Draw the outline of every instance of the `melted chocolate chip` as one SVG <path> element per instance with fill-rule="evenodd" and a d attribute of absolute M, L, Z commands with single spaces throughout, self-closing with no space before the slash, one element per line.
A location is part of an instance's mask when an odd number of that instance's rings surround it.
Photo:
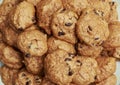
<path fill-rule="evenodd" d="M 65 58 L 65 61 L 71 61 L 71 59 L 69 58 Z"/>
<path fill-rule="evenodd" d="M 65 23 L 65 26 L 70 26 L 74 23 Z"/>
<path fill-rule="evenodd" d="M 65 32 L 58 32 L 58 36 L 66 35 L 65 34 Z"/>
<path fill-rule="evenodd" d="M 68 74 L 70 76 L 74 75 L 72 74 L 74 73 L 70 70 Z"/>
<path fill-rule="evenodd" d="M 98 40 L 100 38 L 95 38 L 95 40 Z"/>
<path fill-rule="evenodd" d="M 30 57 L 30 54 L 28 53 L 24 56 L 26 57 Z"/>

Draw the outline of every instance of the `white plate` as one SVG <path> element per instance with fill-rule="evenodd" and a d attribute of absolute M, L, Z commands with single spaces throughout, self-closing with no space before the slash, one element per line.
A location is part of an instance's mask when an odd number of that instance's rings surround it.
<path fill-rule="evenodd" d="M 117 77 L 117 84 L 115 85 L 120 85 L 120 61 L 118 62 L 117 63 L 117 69 L 115 73 Z M 118 8 L 117 8 L 119 16 L 119 22 L 120 20 L 120 0 L 112 0 L 115 1 L 118 3 Z M 1 80 L 0 78 L 0 85 L 4 85 Z M 2 1 L 3 0 L 0 0 L 0 4 Z M 3 63 L 0 63 L 0 67 L 2 64 Z M 9 82 L 8 81 L 8 83 L 9 83 Z"/>

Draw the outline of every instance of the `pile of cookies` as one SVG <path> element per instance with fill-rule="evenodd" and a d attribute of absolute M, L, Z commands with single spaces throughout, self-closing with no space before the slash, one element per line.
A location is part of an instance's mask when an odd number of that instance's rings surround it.
<path fill-rule="evenodd" d="M 2 80 L 5 85 L 116 85 L 117 78 L 114 74 L 116 70 L 116 61 L 120 59 L 120 23 L 118 20 L 118 16 L 116 8 L 117 4 L 111 0 L 4 0 L 0 7 L 0 60 L 4 65 L 0 69 L 0 73 Z"/>

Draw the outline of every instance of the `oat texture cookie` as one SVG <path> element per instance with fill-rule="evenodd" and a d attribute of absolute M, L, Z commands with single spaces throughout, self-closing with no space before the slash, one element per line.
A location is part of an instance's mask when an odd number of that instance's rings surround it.
<path fill-rule="evenodd" d="M 43 63 L 41 57 L 34 57 L 29 55 L 25 55 L 24 57 L 24 61 L 27 71 L 33 74 L 40 74 L 42 70 L 43 66 Z"/>
<path fill-rule="evenodd" d="M 100 54 L 103 48 L 102 46 L 90 46 L 83 43 L 78 43 L 77 49 L 79 54 L 83 56 L 88 56 L 94 58 L 98 57 Z"/>
<path fill-rule="evenodd" d="M 58 50 L 54 51 L 54 52 L 47 55 L 44 62 L 44 65 L 46 76 L 49 80 L 59 85 L 69 85 L 72 81 L 73 75 L 75 72 L 76 67 L 75 62 L 74 62 L 72 57 L 70 56 L 69 55 L 66 51 L 62 50 Z"/>
<path fill-rule="evenodd" d="M 88 9 L 87 9 L 83 11 L 83 14 L 79 20 L 78 20 L 76 28 L 76 32 L 79 39 L 83 41 L 87 44 L 93 46 L 100 45 L 107 39 L 109 35 L 109 31 L 107 22 L 106 21 L 102 19 L 90 10 Z"/>
<path fill-rule="evenodd" d="M 40 56 L 44 55 L 47 51 L 47 36 L 38 30 L 27 30 L 29 31 L 25 31 L 18 36 L 17 44 L 19 49 L 24 53 L 27 55 L 36 56 Z"/>
<path fill-rule="evenodd" d="M 50 37 L 48 40 L 48 52 L 50 53 L 58 49 L 61 49 L 66 51 L 70 54 L 73 54 L 73 56 L 76 52 L 74 47 L 75 46 L 71 44 L 66 42 L 53 37 Z"/>
<path fill-rule="evenodd" d="M 28 2 L 24 1 L 20 3 L 15 7 L 14 8 L 10 13 L 9 16 L 9 24 L 16 30 L 23 30 L 30 26 L 34 23 L 36 22 L 35 17 L 35 10 L 34 5 Z"/>
<path fill-rule="evenodd" d="M 63 9 L 60 10 L 54 14 L 52 21 L 51 27 L 53 34 L 53 36 L 57 37 L 57 38 L 65 41 L 70 43 L 75 44 L 76 42 L 75 29 L 75 25 L 77 21 L 78 17 L 76 13 L 72 11 Z"/>
<path fill-rule="evenodd" d="M 116 63 L 115 58 L 109 57 L 99 57 L 96 59 L 98 63 L 100 73 L 99 71 L 99 73 L 96 77 L 96 82 L 98 82 L 102 81 L 107 78 L 111 76 L 115 71 L 116 67 Z"/>
<path fill-rule="evenodd" d="M 104 46 L 108 48 L 112 48 L 119 47 L 120 45 L 120 22 L 118 21 L 114 21 L 115 22 L 111 22 L 109 25 L 110 34 L 109 37 L 104 44 Z"/>
<path fill-rule="evenodd" d="M 69 9 L 75 11 L 79 16 L 81 13 L 81 11 L 87 7 L 89 6 L 87 5 L 89 5 L 87 0 L 62 0 L 64 7 L 64 8 Z"/>
<path fill-rule="evenodd" d="M 37 75 L 35 75 L 31 74 L 24 69 L 22 69 L 22 70 L 18 72 L 18 73 L 15 77 L 15 85 L 40 85 L 41 81 L 41 78 Z"/>
<path fill-rule="evenodd" d="M 116 85 L 117 79 L 115 75 L 111 75 L 111 76 L 97 84 L 95 85 Z"/>
<path fill-rule="evenodd" d="M 21 53 L 17 51 L 11 47 L 6 45 L 2 43 L 0 43 L 0 51 L 1 61 L 6 65 L 11 68 L 18 69 L 20 69 L 22 66 L 22 57 Z"/>
<path fill-rule="evenodd" d="M 51 24 L 52 15 L 58 10 L 63 7 L 62 2 L 61 0 L 43 0 L 37 4 L 37 11 L 38 25 L 44 29 L 48 34 L 51 34 L 50 24 Z"/>
<path fill-rule="evenodd" d="M 98 66 L 96 60 L 94 58 L 84 57 L 78 56 L 76 57 L 76 61 L 77 71 L 76 69 L 75 74 L 73 78 L 73 83 L 76 85 L 87 85 L 95 81 L 95 78 L 98 72 L 97 73 L 98 69 Z"/>
<path fill-rule="evenodd" d="M 1 67 L 0 72 L 2 80 L 4 84 L 5 85 L 14 85 L 14 76 L 17 75 L 18 71 L 19 70 L 12 69 L 4 65 L 4 66 Z"/>

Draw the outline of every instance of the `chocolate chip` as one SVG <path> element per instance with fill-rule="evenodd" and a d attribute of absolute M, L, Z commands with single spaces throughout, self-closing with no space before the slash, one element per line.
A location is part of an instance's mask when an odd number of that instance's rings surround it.
<path fill-rule="evenodd" d="M 26 85 L 30 85 L 30 81 L 28 81 L 27 80 Z"/>
<path fill-rule="evenodd" d="M 26 57 L 30 57 L 30 54 L 28 53 L 24 56 Z"/>
<path fill-rule="evenodd" d="M 93 31 L 92 30 L 91 26 L 88 26 L 89 31 Z"/>
<path fill-rule="evenodd" d="M 58 36 L 65 35 L 65 32 L 58 32 Z"/>
<path fill-rule="evenodd" d="M 98 40 L 100 38 L 95 38 L 95 40 Z"/>
<path fill-rule="evenodd" d="M 65 26 L 70 26 L 74 23 L 65 23 Z"/>
<path fill-rule="evenodd" d="M 17 31 L 23 31 L 23 28 L 21 27 L 17 29 L 19 30 Z"/>
<path fill-rule="evenodd" d="M 71 71 L 69 71 L 68 75 L 71 76 L 73 75 L 73 72 Z"/>
<path fill-rule="evenodd" d="M 71 59 L 69 58 L 65 58 L 65 61 L 71 61 Z"/>
<path fill-rule="evenodd" d="M 75 61 L 78 63 L 81 63 L 80 60 Z"/>
<path fill-rule="evenodd" d="M 95 76 L 94 78 L 96 81 L 97 77 L 97 76 Z"/>

